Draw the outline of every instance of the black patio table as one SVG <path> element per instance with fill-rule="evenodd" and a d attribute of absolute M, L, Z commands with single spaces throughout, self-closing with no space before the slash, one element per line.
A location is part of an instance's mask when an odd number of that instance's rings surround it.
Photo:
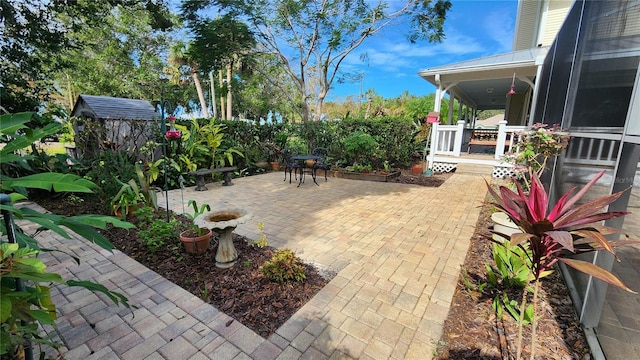
<path fill-rule="evenodd" d="M 304 181 L 304 173 L 305 173 L 304 169 L 306 165 L 305 162 L 308 160 L 312 160 L 316 161 L 322 158 L 320 157 L 322 156 L 312 155 L 296 155 L 291 157 L 292 160 L 300 162 L 302 166 L 301 170 L 301 174 L 299 183 L 297 187 L 299 187 Z M 312 167 L 311 170 L 312 178 L 314 183 L 319 186 L 319 185 L 316 180 L 316 177 L 315 168 Z"/>

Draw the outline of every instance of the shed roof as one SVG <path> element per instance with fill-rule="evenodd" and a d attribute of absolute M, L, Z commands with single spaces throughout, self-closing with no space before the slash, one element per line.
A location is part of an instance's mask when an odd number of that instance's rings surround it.
<path fill-rule="evenodd" d="M 156 119 L 160 117 L 155 108 L 149 101 L 105 96 L 97 96 L 81 94 L 79 95 L 72 112 L 72 116 L 86 116 L 88 111 L 94 115 L 99 119 L 116 119 L 139 120 L 149 120 Z"/>

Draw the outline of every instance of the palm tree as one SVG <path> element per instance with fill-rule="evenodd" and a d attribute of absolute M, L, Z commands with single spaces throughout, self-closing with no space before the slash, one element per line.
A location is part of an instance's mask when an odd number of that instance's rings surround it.
<path fill-rule="evenodd" d="M 252 33 L 248 29 L 246 24 L 228 15 L 224 15 L 213 20 L 208 20 L 199 21 L 191 25 L 195 38 L 190 49 L 191 59 L 196 59 L 204 70 L 219 70 L 220 87 L 226 85 L 227 97 L 226 113 L 222 112 L 221 116 L 231 119 L 232 115 L 232 82 L 234 70 L 254 47 L 256 43 Z M 226 72 L 226 81 L 223 81 L 223 71 Z"/>
<path fill-rule="evenodd" d="M 190 73 L 197 91 L 204 118 L 209 118 L 209 113 L 200 81 L 198 75 L 199 69 L 199 65 L 190 54 L 188 45 L 181 41 L 179 41 L 173 46 L 172 46 L 168 60 L 172 67 L 170 77 L 171 75 L 171 81 L 175 84 L 182 85 L 181 72 L 181 68 L 185 66 L 189 68 Z"/>

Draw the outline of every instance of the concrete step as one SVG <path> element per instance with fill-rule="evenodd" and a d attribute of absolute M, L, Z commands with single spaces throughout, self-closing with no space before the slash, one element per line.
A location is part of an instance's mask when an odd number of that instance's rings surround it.
<path fill-rule="evenodd" d="M 473 164 L 465 163 L 459 163 L 456 170 L 456 174 L 460 174 L 475 175 L 490 177 L 492 176 L 493 169 L 492 165 Z"/>

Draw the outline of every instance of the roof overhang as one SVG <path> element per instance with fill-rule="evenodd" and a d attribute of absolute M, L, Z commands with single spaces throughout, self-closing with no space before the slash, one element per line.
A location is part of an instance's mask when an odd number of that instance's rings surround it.
<path fill-rule="evenodd" d="M 443 89 L 466 104 L 478 110 L 501 109 L 506 108 L 506 95 L 511 87 L 512 80 L 515 74 L 514 90 L 520 94 L 527 92 L 531 88 L 539 67 L 543 62 L 549 47 L 539 47 L 480 58 L 422 70 L 417 74 L 435 86 Z"/>

